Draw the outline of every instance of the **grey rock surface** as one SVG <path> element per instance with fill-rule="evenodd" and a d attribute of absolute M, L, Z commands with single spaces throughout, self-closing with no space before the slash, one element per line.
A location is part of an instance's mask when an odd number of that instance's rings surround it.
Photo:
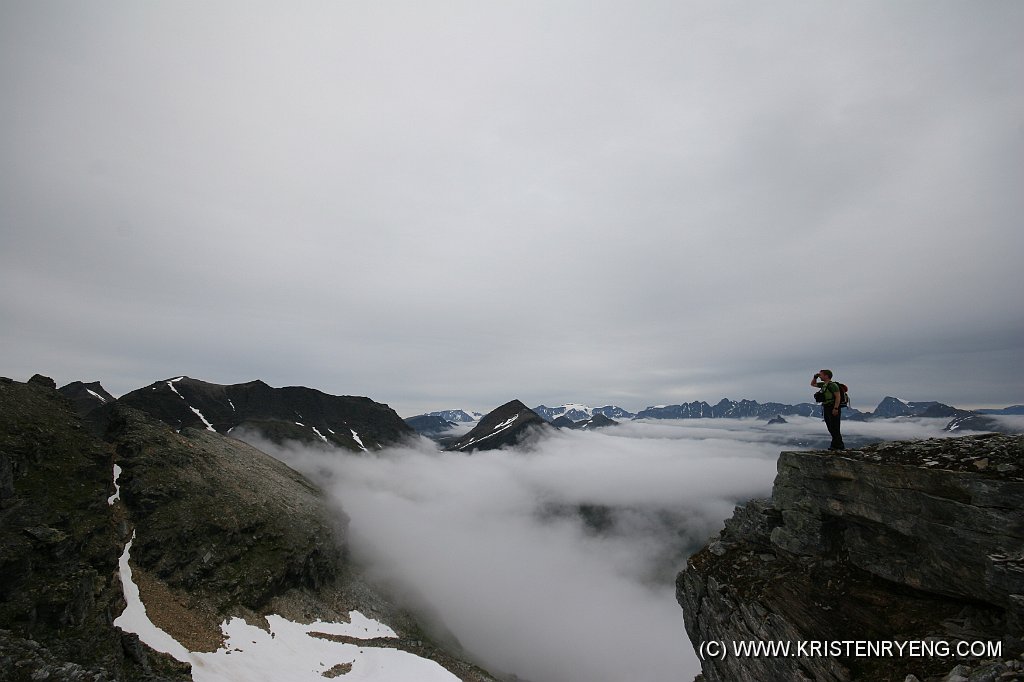
<path fill-rule="evenodd" d="M 698 651 L 704 642 L 803 642 L 884 641 L 985 641 L 999 643 L 1004 660 L 862 656 L 846 650 L 793 650 L 792 655 L 728 656 L 701 662 L 707 682 L 777 679 L 796 680 L 904 680 L 909 674 L 930 682 L 945 679 L 958 662 L 981 675 L 996 670 L 1013 672 L 1016 658 L 1024 649 L 1021 607 L 1024 603 L 1024 479 L 1019 466 L 1024 459 L 1024 436 L 990 435 L 881 444 L 837 454 L 822 452 L 782 452 L 772 498 L 738 507 L 720 535 L 692 557 L 677 579 L 677 594 L 690 640 Z"/>

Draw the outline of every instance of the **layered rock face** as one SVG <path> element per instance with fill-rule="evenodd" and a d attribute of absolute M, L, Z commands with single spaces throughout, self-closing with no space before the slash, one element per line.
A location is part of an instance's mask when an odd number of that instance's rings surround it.
<path fill-rule="evenodd" d="M 688 634 L 698 651 L 705 642 L 725 642 L 727 656 L 703 660 L 705 680 L 904 680 L 910 673 L 921 679 L 939 679 L 958 663 L 989 667 L 998 674 L 1015 672 L 1024 628 L 1024 436 L 993 435 L 881 444 L 837 456 L 820 452 L 782 452 L 772 497 L 739 507 L 721 535 L 692 558 L 677 580 L 677 598 L 682 606 Z M 939 656 L 885 655 L 823 643 L 846 641 L 884 644 L 932 642 Z M 986 642 L 1007 661 L 983 663 L 957 654 L 957 642 Z M 791 643 L 790 654 L 734 655 L 733 642 Z"/>

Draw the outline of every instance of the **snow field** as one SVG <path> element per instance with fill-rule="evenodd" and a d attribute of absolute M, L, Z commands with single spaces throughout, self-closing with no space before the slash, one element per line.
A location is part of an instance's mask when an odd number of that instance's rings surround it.
<path fill-rule="evenodd" d="M 137 634 L 142 642 L 181 661 L 192 664 L 192 679 L 197 682 L 323 682 L 328 671 L 347 682 L 458 682 L 458 678 L 438 663 L 395 648 L 337 642 L 316 636 L 320 634 L 348 636 L 355 639 L 398 638 L 391 627 L 351 610 L 349 623 L 316 622 L 309 624 L 296 623 L 275 614 L 265 617 L 270 629 L 263 629 L 236 617 L 221 624 L 225 645 L 216 652 L 192 652 L 151 621 L 134 580 L 129 562 L 131 549 L 135 536 L 134 531 L 119 560 L 119 572 L 127 605 L 123 613 L 113 623 L 124 631 Z M 115 466 L 114 475 L 116 487 L 120 467 Z M 112 504 L 119 498 L 116 494 L 107 501 Z"/>

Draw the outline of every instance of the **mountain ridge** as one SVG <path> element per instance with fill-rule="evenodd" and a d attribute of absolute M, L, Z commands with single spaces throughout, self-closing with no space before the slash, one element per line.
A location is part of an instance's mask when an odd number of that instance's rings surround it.
<path fill-rule="evenodd" d="M 575 422 L 586 420 L 597 414 L 616 419 L 691 419 L 748 418 L 769 419 L 779 416 L 796 416 L 821 417 L 821 405 L 816 403 L 804 403 L 792 404 L 773 402 L 762 403 L 748 399 L 735 400 L 724 398 L 714 405 L 705 401 L 650 406 L 635 413 L 613 405 L 594 408 L 582 403 L 568 403 L 558 406 L 539 405 L 532 410 L 548 422 L 553 422 L 561 416 Z M 844 410 L 844 418 L 850 420 L 887 419 L 905 417 L 962 417 L 974 414 L 983 415 L 996 415 L 1017 414 L 1024 411 L 1019 405 L 1000 409 L 966 410 L 935 401 L 905 401 L 887 395 L 873 411 L 864 411 L 854 408 Z M 426 413 L 430 415 L 449 415 L 462 410 L 450 410 Z"/>
<path fill-rule="evenodd" d="M 181 376 L 158 381 L 120 397 L 116 402 L 137 408 L 175 428 L 194 427 L 224 433 L 249 430 L 276 443 L 291 440 L 302 442 L 331 444 L 354 451 L 380 448 L 412 434 L 413 430 L 388 406 L 364 397 L 331 395 L 317 389 L 298 386 L 273 388 L 261 380 L 229 385 L 222 385 Z"/>
<path fill-rule="evenodd" d="M 598 414 L 614 419 L 772 418 L 776 416 L 821 416 L 821 405 L 807 402 L 792 404 L 771 401 L 762 403 L 755 400 L 722 398 L 716 404 L 700 401 L 672 404 L 650 405 L 635 413 L 615 405 L 594 407 L 581 403 L 566 403 L 552 407 L 542 404 L 531 409 L 549 423 L 561 416 L 576 422 L 585 421 Z M 242 392 L 293 394 L 307 393 L 329 399 L 365 401 L 391 409 L 386 404 L 376 403 L 369 398 L 349 396 L 332 396 L 318 389 L 301 386 L 273 388 L 260 379 L 237 384 L 223 385 L 180 376 L 158 381 L 125 394 L 133 403 L 140 392 L 166 384 L 179 385 L 194 393 L 197 387 L 205 387 L 207 402 L 211 396 L 221 404 L 211 408 L 216 417 L 208 419 L 201 406 L 190 405 L 184 397 L 185 405 L 176 405 L 177 409 L 162 408 L 164 422 L 174 425 L 208 425 L 221 433 L 236 427 L 236 419 L 222 414 L 225 404 L 235 409 L 231 394 Z M 843 416 L 849 420 L 908 417 L 967 417 L 971 415 L 1024 415 L 1024 405 L 968 410 L 954 407 L 938 401 L 907 401 L 886 395 L 871 412 L 849 407 Z M 118 400 L 105 390 L 100 381 L 75 381 L 56 389 L 73 401 L 79 414 L 85 415 L 93 409 Z M 415 419 L 433 432 L 437 430 L 441 422 L 418 418 L 430 416 L 454 423 L 474 423 L 483 418 L 484 414 L 459 408 L 427 412 L 402 419 L 403 424 Z M 309 427 L 299 418 L 299 426 L 307 431 L 288 434 L 291 438 L 305 442 L 324 441 L 323 429 Z M 293 407 L 290 414 L 284 416 L 279 409 L 269 418 L 284 422 L 303 413 Z M 326 441 L 341 440 L 348 449 L 362 449 L 354 439 L 327 436 Z M 410 429 L 397 428 L 408 435 Z M 277 402 L 288 403 L 287 397 Z"/>
<path fill-rule="evenodd" d="M 121 401 L 91 412 L 94 428 L 88 428 L 70 398 L 59 393 L 51 380 L 38 376 L 24 384 L 0 377 L 0 678 L 19 682 L 38 679 L 176 682 L 191 679 L 188 660 L 222 646 L 229 617 L 257 624 L 276 618 L 305 624 L 318 620 L 348 623 L 354 611 L 387 624 L 395 637 L 356 640 L 359 652 L 402 652 L 436 663 L 462 682 L 495 682 L 491 675 L 461 658 L 461 646 L 436 622 L 428 628 L 351 561 L 346 518 L 308 479 L 267 453 L 201 424 L 176 428 Z M 135 596 L 127 596 L 127 580 L 136 584 L 150 619 L 178 643 L 186 658 L 158 653 L 123 620 Z M 345 669 L 319 660 L 327 678 Z M 241 652 L 237 644 L 223 654 Z"/>

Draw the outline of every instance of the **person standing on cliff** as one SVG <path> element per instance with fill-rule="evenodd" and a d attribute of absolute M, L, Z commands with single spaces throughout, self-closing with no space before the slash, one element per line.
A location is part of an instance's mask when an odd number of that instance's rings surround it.
<path fill-rule="evenodd" d="M 810 385 L 820 390 L 823 394 L 822 410 L 825 423 L 832 440 L 828 450 L 845 450 L 841 432 L 841 392 L 838 383 L 833 381 L 833 372 L 828 369 L 822 369 L 814 375 Z"/>

